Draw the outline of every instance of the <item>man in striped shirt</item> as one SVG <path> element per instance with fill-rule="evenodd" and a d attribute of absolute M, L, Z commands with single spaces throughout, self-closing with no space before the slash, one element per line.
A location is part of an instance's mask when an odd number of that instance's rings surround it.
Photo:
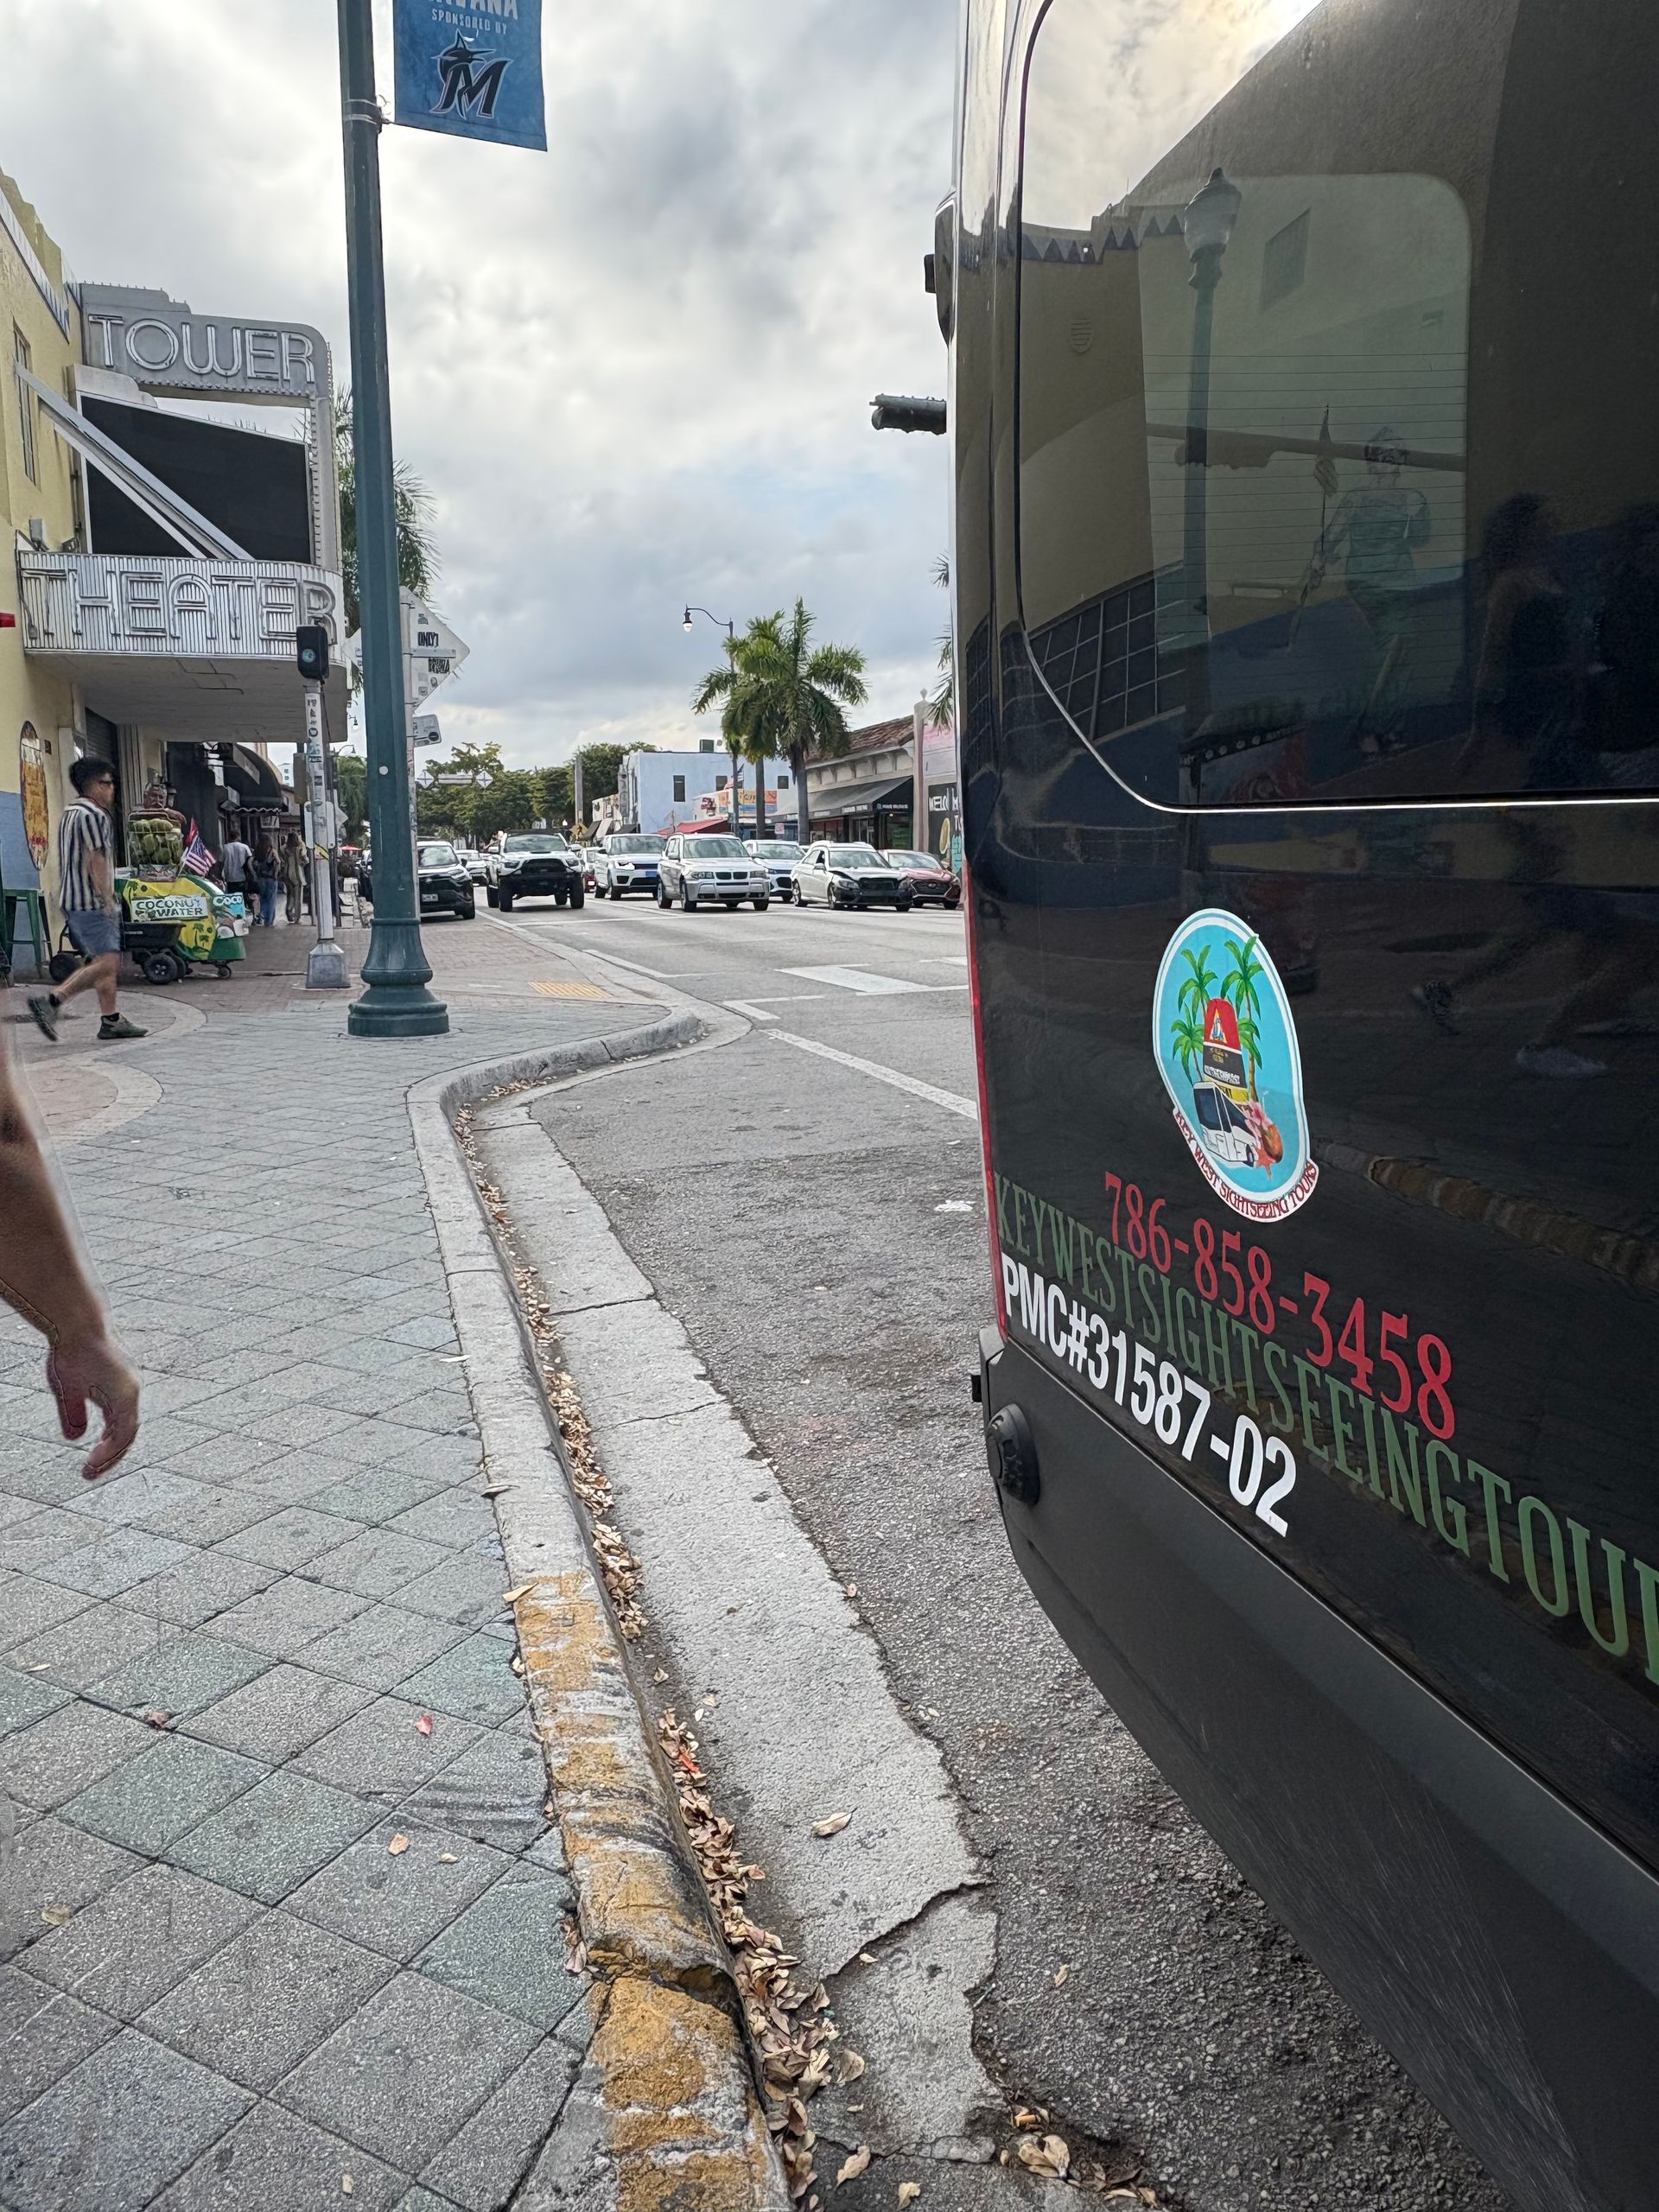
<path fill-rule="evenodd" d="M 96 990 L 101 1013 L 99 1041 L 115 1041 L 142 1037 L 148 1033 L 119 1014 L 117 997 L 120 950 L 119 907 L 114 884 L 112 825 L 109 810 L 115 796 L 114 771 L 107 761 L 87 757 L 73 763 L 69 772 L 78 797 L 60 817 L 58 836 L 60 896 L 67 934 L 86 963 L 55 991 L 32 995 L 28 1002 L 30 1014 L 47 1037 L 55 1039 L 60 1010 L 67 1001 L 85 989 Z"/>

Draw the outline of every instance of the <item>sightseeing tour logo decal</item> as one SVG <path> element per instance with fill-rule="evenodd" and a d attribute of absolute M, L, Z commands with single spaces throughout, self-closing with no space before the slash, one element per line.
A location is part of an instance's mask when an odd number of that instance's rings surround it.
<path fill-rule="evenodd" d="M 1297 1034 L 1284 986 L 1260 938 L 1236 917 L 1221 909 L 1205 909 L 1186 918 L 1170 940 L 1160 965 L 1154 996 L 1154 1049 L 1159 1070 L 1173 1103 L 1176 1122 L 1201 1172 L 1226 1205 L 1251 1220 L 1282 1219 L 1306 1203 L 1319 1173 L 1312 1157 Z"/>

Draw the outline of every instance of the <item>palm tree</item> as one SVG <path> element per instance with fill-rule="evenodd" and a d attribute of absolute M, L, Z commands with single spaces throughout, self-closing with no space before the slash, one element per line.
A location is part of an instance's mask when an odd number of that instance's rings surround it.
<path fill-rule="evenodd" d="M 947 725 L 954 720 L 954 645 L 951 627 L 948 625 L 938 639 L 938 664 L 942 673 L 940 680 L 929 700 L 929 713 L 931 722 L 937 726 Z M 935 565 L 934 580 L 940 588 L 949 592 L 950 575 L 949 558 L 942 556 Z"/>
<path fill-rule="evenodd" d="M 1188 1079 L 1192 1079 L 1194 1065 L 1201 1060 L 1205 1037 L 1201 1013 L 1191 1011 L 1179 1013 L 1172 1025 L 1172 1033 L 1174 1051 Z"/>
<path fill-rule="evenodd" d="M 819 760 L 841 757 L 851 740 L 844 710 L 866 701 L 865 657 L 855 647 L 810 644 L 815 620 L 798 597 L 791 613 L 752 619 L 742 639 L 734 641 L 728 669 L 715 671 L 693 696 L 693 709 L 702 713 L 718 698 L 726 700 L 721 726 L 740 734 L 745 756 L 760 763 L 781 755 L 789 760 L 797 795 L 799 836 L 804 843 L 810 838 L 806 770 L 808 752 Z"/>
<path fill-rule="evenodd" d="M 394 466 L 394 492 L 399 586 L 423 598 L 430 594 L 441 568 L 432 530 L 433 498 L 406 461 L 399 460 Z M 334 421 L 335 454 L 339 491 L 340 560 L 345 596 L 345 619 L 347 635 L 361 628 L 355 493 L 355 463 L 350 391 L 343 389 L 336 397 Z"/>
<path fill-rule="evenodd" d="M 1259 1061 L 1259 1031 L 1256 1020 L 1261 1010 L 1257 984 L 1266 973 L 1255 951 L 1259 940 L 1254 934 L 1243 943 L 1229 938 L 1223 940 L 1233 963 L 1222 982 L 1222 993 L 1230 999 L 1240 1018 L 1240 1042 L 1249 1058 L 1251 1096 L 1256 1096 L 1255 1070 Z"/>
<path fill-rule="evenodd" d="M 1191 947 L 1185 949 L 1183 956 L 1190 972 L 1181 983 L 1178 994 L 1178 1007 L 1200 1015 L 1214 994 L 1214 976 L 1206 944 L 1196 951 Z"/>

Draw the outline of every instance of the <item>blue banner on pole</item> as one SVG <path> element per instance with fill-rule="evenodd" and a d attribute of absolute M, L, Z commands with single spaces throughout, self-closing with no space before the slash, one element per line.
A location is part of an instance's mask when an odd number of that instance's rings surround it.
<path fill-rule="evenodd" d="M 546 145 L 542 61 L 541 0 L 394 0 L 396 124 L 544 151 Z"/>

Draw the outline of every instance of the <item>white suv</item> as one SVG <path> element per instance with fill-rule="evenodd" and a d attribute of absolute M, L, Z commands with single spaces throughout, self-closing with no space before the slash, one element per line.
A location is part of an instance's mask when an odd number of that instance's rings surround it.
<path fill-rule="evenodd" d="M 667 908 L 677 898 L 683 911 L 692 912 L 701 904 L 720 900 L 731 911 L 749 899 L 757 912 L 765 912 L 770 902 L 770 881 L 766 869 L 751 859 L 741 840 L 727 834 L 686 834 L 670 836 L 658 861 L 657 897 L 658 906 Z"/>
<path fill-rule="evenodd" d="M 658 863 L 664 842 L 661 837 L 629 833 L 608 835 L 590 849 L 595 893 L 616 900 L 633 891 L 654 893 L 657 888 Z"/>
<path fill-rule="evenodd" d="M 746 848 L 752 859 L 760 862 L 766 869 L 773 894 L 787 903 L 793 898 L 793 870 L 803 856 L 804 849 L 798 842 L 783 839 L 766 838 L 746 842 Z"/>

